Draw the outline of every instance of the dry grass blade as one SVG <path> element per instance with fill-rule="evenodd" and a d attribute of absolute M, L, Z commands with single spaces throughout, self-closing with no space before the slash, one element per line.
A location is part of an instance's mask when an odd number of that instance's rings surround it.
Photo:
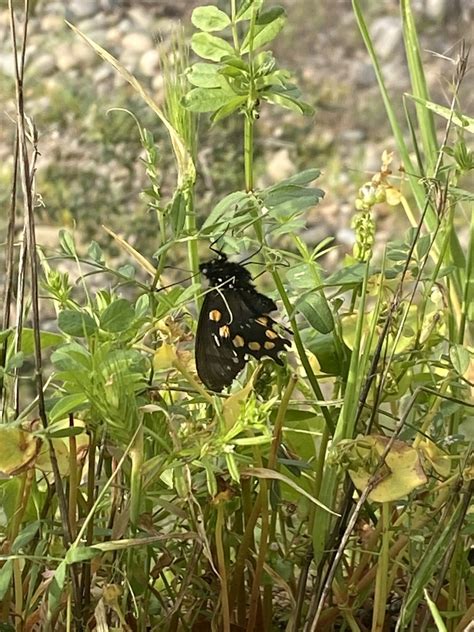
<path fill-rule="evenodd" d="M 78 35 L 103 59 L 114 67 L 117 71 L 136 91 L 147 104 L 155 113 L 163 124 L 169 133 L 175 156 L 178 168 L 178 185 L 182 185 L 187 179 L 193 181 L 195 177 L 195 169 L 193 161 L 182 138 L 171 124 L 162 111 L 151 96 L 140 83 L 116 58 L 86 35 L 79 29 L 70 23 L 66 21 L 67 25 Z"/>

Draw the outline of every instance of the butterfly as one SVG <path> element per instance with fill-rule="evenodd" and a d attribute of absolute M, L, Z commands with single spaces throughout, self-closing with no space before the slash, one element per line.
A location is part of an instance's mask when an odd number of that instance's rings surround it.
<path fill-rule="evenodd" d="M 230 262 L 224 253 L 217 251 L 218 257 L 200 264 L 200 272 L 209 282 L 211 289 L 205 296 L 199 317 L 196 336 L 195 355 L 197 372 L 203 383 L 211 390 L 219 392 L 225 387 L 230 385 L 239 372 L 243 369 L 250 356 L 260 359 L 268 357 L 280 365 L 284 364 L 278 355 L 292 343 L 275 329 L 276 322 L 267 314 L 277 309 L 275 302 L 255 289 L 250 272 L 241 264 Z"/>

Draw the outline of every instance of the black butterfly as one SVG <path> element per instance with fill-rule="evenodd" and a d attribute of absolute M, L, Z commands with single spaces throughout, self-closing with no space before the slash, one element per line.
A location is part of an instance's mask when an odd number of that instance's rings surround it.
<path fill-rule="evenodd" d="M 196 338 L 195 352 L 197 372 L 203 383 L 210 389 L 218 392 L 230 384 L 245 365 L 250 355 L 258 359 L 269 357 L 280 365 L 284 364 L 278 356 L 291 342 L 279 334 L 274 328 L 275 322 L 268 314 L 278 308 L 273 300 L 256 291 L 249 271 L 241 264 L 230 262 L 225 254 L 219 252 L 217 257 L 200 265 L 200 271 L 208 280 L 211 287 L 215 288 L 206 294 L 199 317 Z"/>

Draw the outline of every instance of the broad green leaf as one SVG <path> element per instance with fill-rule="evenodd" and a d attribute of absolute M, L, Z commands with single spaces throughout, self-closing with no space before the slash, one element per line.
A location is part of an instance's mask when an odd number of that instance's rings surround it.
<path fill-rule="evenodd" d="M 235 97 L 235 93 L 229 90 L 225 90 L 222 88 L 193 88 L 184 96 L 182 102 L 185 108 L 194 112 L 215 112 L 232 101 Z"/>
<path fill-rule="evenodd" d="M 41 522 L 39 521 L 35 521 L 26 525 L 19 533 L 12 544 L 11 551 L 12 554 L 18 554 L 26 546 L 32 541 L 39 529 Z"/>
<path fill-rule="evenodd" d="M 100 328 L 111 333 L 117 333 L 125 331 L 132 323 L 135 317 L 135 312 L 131 304 L 125 299 L 120 298 L 112 302 L 103 312 L 100 317 Z"/>
<path fill-rule="evenodd" d="M 268 193 L 283 186 L 290 185 L 296 185 L 303 186 L 308 184 L 314 181 L 320 176 L 321 172 L 319 169 L 314 168 L 310 168 L 302 171 L 293 175 L 286 179 L 266 189 L 266 193 Z"/>
<path fill-rule="evenodd" d="M 186 72 L 186 76 L 190 84 L 196 87 L 207 88 L 215 88 L 222 87 L 222 78 L 218 71 L 218 65 L 207 63 L 199 62 L 192 65 Z"/>
<path fill-rule="evenodd" d="M 471 133 L 474 133 L 474 118 L 468 116 L 451 110 L 450 108 L 436 104 L 430 101 L 417 97 L 413 95 L 407 94 L 407 96 L 447 120 L 451 120 L 456 125 Z"/>
<path fill-rule="evenodd" d="M 252 11 L 256 12 L 260 9 L 263 4 L 263 0 L 243 0 L 243 1 L 237 13 L 236 18 L 237 21 L 241 21 L 250 20 L 252 15 Z"/>
<path fill-rule="evenodd" d="M 75 246 L 74 239 L 70 232 L 65 229 L 61 229 L 59 232 L 59 243 L 61 248 L 65 254 L 72 256 L 76 256 L 76 251 Z"/>
<path fill-rule="evenodd" d="M 263 11 L 258 14 L 255 24 L 253 35 L 253 42 L 250 41 L 250 30 L 246 35 L 241 48 L 242 53 L 248 53 L 252 44 L 253 50 L 256 50 L 274 39 L 282 29 L 286 20 L 286 15 L 285 10 L 281 7 L 276 6 Z"/>
<path fill-rule="evenodd" d="M 61 335 L 56 333 L 45 331 L 40 331 L 40 336 L 41 348 L 43 349 L 60 344 L 64 342 L 64 337 Z M 22 334 L 22 351 L 27 355 L 33 354 L 34 349 L 34 333 L 32 328 L 24 328 Z"/>
<path fill-rule="evenodd" d="M 218 31 L 223 29 L 230 25 L 231 21 L 228 15 L 213 5 L 206 5 L 194 9 L 191 16 L 191 20 L 194 26 L 205 32 Z"/>
<path fill-rule="evenodd" d="M 13 333 L 14 329 L 10 327 L 9 329 L 4 330 L 0 332 L 0 344 L 1 344 L 6 340 L 7 340 L 9 336 Z"/>
<path fill-rule="evenodd" d="M 292 94 L 292 90 L 285 89 L 275 85 L 264 89 L 261 94 L 263 99 L 271 103 L 279 105 L 297 113 L 307 116 L 314 114 L 314 108 L 308 104 L 302 101 L 297 97 Z"/>
<path fill-rule="evenodd" d="M 5 370 L 8 372 L 21 368 L 24 362 L 25 355 L 22 351 L 18 351 L 20 352 L 15 353 L 9 357 L 5 367 Z"/>
<path fill-rule="evenodd" d="M 76 412 L 87 401 L 87 396 L 83 393 L 76 393 L 71 395 L 65 395 L 55 403 L 49 414 L 50 421 L 53 423 L 56 421 L 65 417 L 70 413 Z"/>
<path fill-rule="evenodd" d="M 468 350 L 463 346 L 459 344 L 455 344 L 450 347 L 449 355 L 452 365 L 455 370 L 459 375 L 464 376 L 468 370 L 470 365 L 471 360 L 471 356 Z"/>
<path fill-rule="evenodd" d="M 356 285 L 362 282 L 365 276 L 366 270 L 366 263 L 357 263 L 341 269 L 329 276 L 326 280 L 326 286 L 349 286 Z"/>
<path fill-rule="evenodd" d="M 234 211 L 240 209 L 250 203 L 250 199 L 249 194 L 243 191 L 237 191 L 228 195 L 218 202 L 206 219 L 201 229 L 204 230 L 218 221 L 224 216 L 226 220 Z M 233 212 L 229 212 L 231 208 Z"/>
<path fill-rule="evenodd" d="M 51 356 L 51 360 L 56 368 L 61 371 L 73 370 L 74 371 L 91 370 L 91 357 L 89 353 L 86 349 L 76 342 L 72 342 L 57 349 Z"/>
<path fill-rule="evenodd" d="M 88 313 L 75 310 L 66 309 L 66 310 L 61 311 L 58 317 L 58 326 L 60 330 L 69 335 L 76 337 L 86 337 L 91 335 L 98 329 L 95 321 Z"/>
<path fill-rule="evenodd" d="M 195 33 L 191 39 L 191 48 L 200 57 L 214 61 L 219 61 L 226 56 L 233 56 L 235 52 L 232 46 L 228 42 L 223 39 L 208 33 Z"/>
<path fill-rule="evenodd" d="M 97 242 L 93 240 L 89 246 L 88 250 L 87 252 L 91 259 L 98 263 L 104 263 L 105 259 L 104 258 L 103 252 L 101 248 Z"/>
<path fill-rule="evenodd" d="M 224 105 L 215 112 L 211 117 L 213 123 L 217 122 L 225 118 L 241 107 L 247 100 L 247 96 L 238 96 L 230 100 Z"/>
<path fill-rule="evenodd" d="M 67 564 L 72 564 L 81 562 L 89 560 L 101 554 L 101 551 L 92 546 L 89 547 L 85 546 L 79 546 L 75 547 L 71 547 L 66 554 L 65 560 Z"/>
<path fill-rule="evenodd" d="M 33 433 L 27 432 L 18 427 L 2 425 L 0 425 L 0 473 L 8 477 L 17 475 L 32 467 L 37 457 L 42 442 Z"/>
<path fill-rule="evenodd" d="M 296 308 L 300 313 L 302 313 L 312 327 L 321 333 L 324 334 L 330 333 L 334 328 L 334 321 L 332 313 L 325 298 L 318 293 L 314 293 L 307 296 L 297 303 Z"/>
<path fill-rule="evenodd" d="M 67 564 L 64 559 L 57 567 L 52 580 L 49 586 L 48 593 L 48 616 L 50 617 L 53 615 L 60 603 L 65 582 L 67 573 Z"/>
<path fill-rule="evenodd" d="M 7 559 L 4 563 L 0 570 L 0 600 L 2 600 L 10 587 L 13 571 L 13 560 Z"/>

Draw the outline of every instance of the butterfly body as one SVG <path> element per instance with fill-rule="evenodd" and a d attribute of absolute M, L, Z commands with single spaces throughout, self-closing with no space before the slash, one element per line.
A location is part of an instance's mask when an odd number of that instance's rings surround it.
<path fill-rule="evenodd" d="M 200 271 L 207 278 L 212 289 L 205 296 L 199 318 L 196 337 L 196 364 L 198 375 L 206 386 L 211 390 L 218 391 L 229 385 L 245 365 L 250 355 L 260 360 L 267 356 L 282 366 L 279 354 L 290 344 L 289 340 L 281 336 L 275 328 L 276 323 L 268 314 L 276 309 L 275 301 L 256 291 L 249 271 L 241 264 L 230 262 L 222 252 L 217 258 L 201 264 Z"/>

